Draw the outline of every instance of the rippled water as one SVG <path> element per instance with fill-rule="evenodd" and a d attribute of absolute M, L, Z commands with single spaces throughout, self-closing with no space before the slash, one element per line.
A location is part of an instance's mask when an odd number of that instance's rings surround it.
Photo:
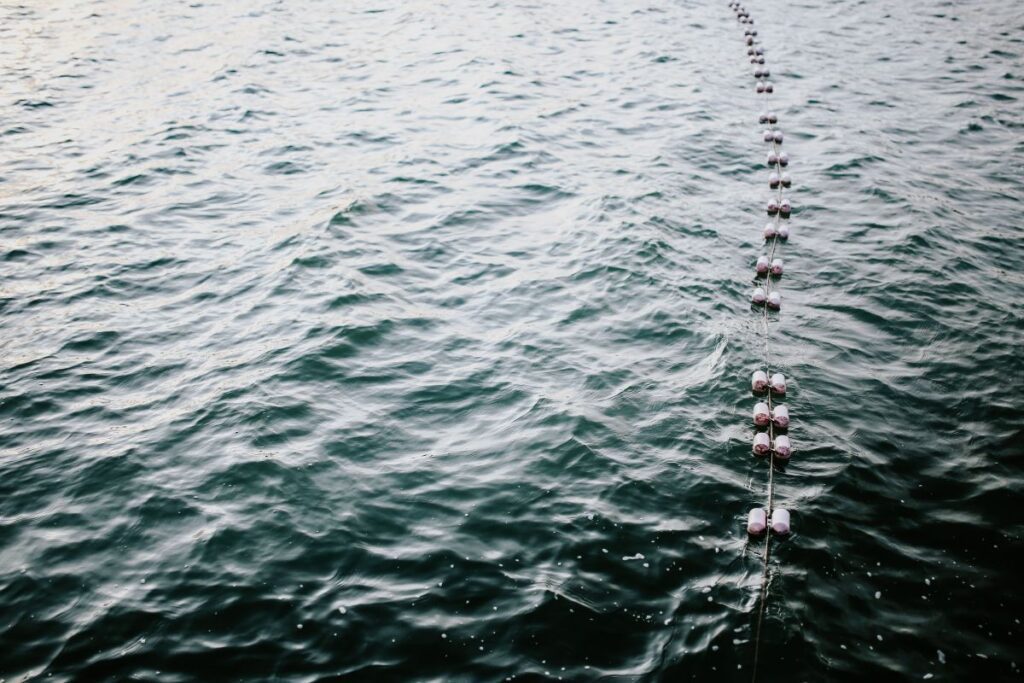
<path fill-rule="evenodd" d="M 245 1 L 224 3 L 93 0 L 0 8 L 0 346 L 0 677 L 70 679 L 503 680 L 750 680 L 761 549 L 746 542 L 745 511 L 764 500 L 765 464 L 750 457 L 748 376 L 759 356 L 758 324 L 746 301 L 767 191 L 755 96 L 741 31 L 725 2 L 363 3 Z M 1020 221 L 1024 162 L 1024 10 L 1014 3 L 749 1 L 778 86 L 773 99 L 793 162 L 795 214 L 774 351 L 790 379 L 796 457 L 777 479 L 776 497 L 793 510 L 795 535 L 775 545 L 759 675 L 765 681 L 1021 678 L 1019 563 L 1024 525 L 1024 412 L 1020 405 L 1024 247 Z"/>

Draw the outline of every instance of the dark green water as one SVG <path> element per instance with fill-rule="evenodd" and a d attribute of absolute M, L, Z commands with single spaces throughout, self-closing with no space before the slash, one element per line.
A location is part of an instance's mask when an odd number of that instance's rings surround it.
<path fill-rule="evenodd" d="M 750 680 L 761 559 L 744 530 L 746 511 L 765 499 L 766 463 L 751 458 L 749 375 L 760 355 L 758 319 L 746 302 L 768 193 L 756 97 L 740 29 L 725 2 L 404 3 L 87 1 L 0 6 L 0 679 L 21 680 Z M 778 87 L 772 100 L 792 158 L 794 215 L 774 354 L 789 377 L 795 458 L 777 478 L 776 498 L 793 511 L 794 536 L 775 544 L 760 668 L 761 681 L 1020 680 L 1022 671 L 1020 563 L 1024 517 L 1024 410 L 1021 406 L 1024 270 L 1024 9 L 1010 2 L 749 1 Z"/>

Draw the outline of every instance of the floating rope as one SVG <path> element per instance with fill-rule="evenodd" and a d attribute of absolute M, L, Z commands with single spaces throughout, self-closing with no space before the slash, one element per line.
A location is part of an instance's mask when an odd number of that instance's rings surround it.
<path fill-rule="evenodd" d="M 768 255 L 758 259 L 752 303 L 763 306 L 763 374 L 755 371 L 752 386 L 756 393 L 763 388 L 767 393 L 764 403 L 768 413 L 763 413 L 762 403 L 755 407 L 754 424 L 767 426 L 767 440 L 762 433 L 755 434 L 754 453 L 768 455 L 768 476 L 765 508 L 751 510 L 748 520 L 748 532 L 752 535 L 765 534 L 761 580 L 755 628 L 752 681 L 757 680 L 762 629 L 770 577 L 770 559 L 772 532 L 783 534 L 789 533 L 789 511 L 774 506 L 774 475 L 777 459 L 788 459 L 792 450 L 787 436 L 778 434 L 778 430 L 789 428 L 788 411 L 783 404 L 774 405 L 774 394 L 785 394 L 785 378 L 781 375 L 772 375 L 770 348 L 770 309 L 781 309 L 781 294 L 778 290 L 777 278 L 782 276 L 783 264 L 774 258 L 782 241 L 788 238 L 789 230 L 781 221 L 790 215 L 792 208 L 783 196 L 783 188 L 791 185 L 791 179 L 783 170 L 788 164 L 788 156 L 780 150 L 783 138 L 781 131 L 767 129 L 763 139 L 771 145 L 767 163 L 771 168 L 769 187 L 776 190 L 774 199 L 770 200 L 766 208 L 773 220 L 763 229 Z M 738 1 L 729 2 L 740 23 L 746 27 L 745 40 L 757 80 L 755 88 L 758 94 L 772 94 L 775 86 L 766 79 L 770 74 L 749 13 Z M 769 113 L 760 115 L 760 123 L 771 125 L 777 123 L 777 116 Z M 781 378 L 781 390 L 777 391 L 776 378 Z"/>

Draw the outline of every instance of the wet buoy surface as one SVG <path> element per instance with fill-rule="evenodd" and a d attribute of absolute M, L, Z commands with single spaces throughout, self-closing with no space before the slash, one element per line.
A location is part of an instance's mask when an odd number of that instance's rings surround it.
<path fill-rule="evenodd" d="M 764 508 L 754 508 L 749 511 L 748 517 L 747 530 L 749 534 L 756 536 L 763 534 L 767 528 L 767 514 Z"/>
<path fill-rule="evenodd" d="M 771 527 L 773 532 L 779 535 L 787 535 L 791 532 L 790 521 L 790 514 L 788 510 L 783 508 L 777 508 L 772 512 L 771 523 Z"/>

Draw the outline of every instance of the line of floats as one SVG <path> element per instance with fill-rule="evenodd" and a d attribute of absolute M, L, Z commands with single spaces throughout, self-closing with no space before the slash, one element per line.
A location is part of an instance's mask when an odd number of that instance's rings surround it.
<path fill-rule="evenodd" d="M 752 450 L 755 456 L 769 458 L 769 475 L 766 506 L 749 510 L 746 529 L 751 536 L 760 536 L 769 530 L 780 536 L 790 534 L 791 518 L 789 509 L 773 506 L 773 477 L 776 461 L 788 462 L 794 451 L 789 435 L 790 419 L 788 406 L 775 400 L 786 397 L 787 383 L 784 373 L 771 371 L 771 360 L 769 356 L 769 311 L 780 311 L 783 297 L 777 286 L 784 272 L 784 263 L 777 253 L 790 236 L 788 221 L 793 211 L 792 203 L 782 193 L 793 185 L 787 169 L 790 163 L 789 154 L 781 149 L 784 138 L 782 131 L 775 127 L 779 117 L 773 112 L 767 111 L 760 114 L 759 123 L 766 126 L 761 137 L 769 147 L 766 162 L 769 169 L 768 186 L 775 193 L 765 206 L 769 220 L 762 230 L 766 250 L 755 261 L 754 286 L 750 295 L 751 305 L 763 311 L 764 353 L 763 367 L 753 372 L 751 386 L 753 394 L 759 398 L 753 409 L 754 432 Z M 739 1 L 729 2 L 741 25 L 745 27 L 744 37 L 754 76 L 756 93 L 766 96 L 774 92 L 775 86 L 771 81 L 763 47 L 759 45 L 751 16 Z"/>

